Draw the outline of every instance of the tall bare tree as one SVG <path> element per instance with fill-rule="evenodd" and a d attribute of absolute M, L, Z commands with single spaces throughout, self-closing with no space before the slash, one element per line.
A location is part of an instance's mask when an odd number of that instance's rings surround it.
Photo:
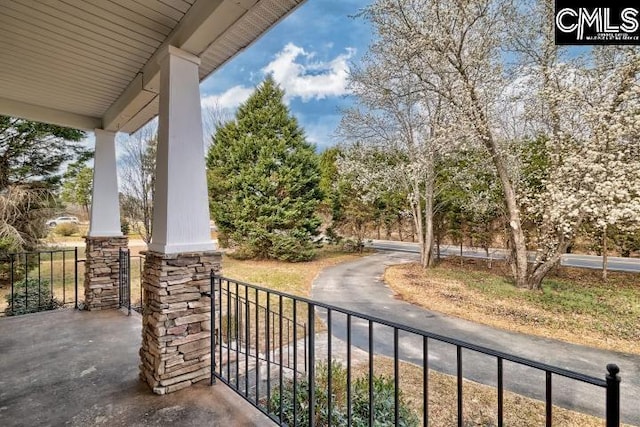
<path fill-rule="evenodd" d="M 134 231 L 140 234 L 142 240 L 148 244 L 151 240 L 152 234 L 153 200 L 157 143 L 157 129 L 155 123 L 151 123 L 120 142 L 121 153 L 119 169 L 121 177 L 121 204 L 122 212 Z"/>
<path fill-rule="evenodd" d="M 233 119 L 233 115 L 230 110 L 223 108 L 218 101 L 213 102 L 209 102 L 202 107 L 203 134 L 205 151 L 207 151 L 210 145 L 212 144 L 214 136 L 218 128 L 222 127 L 224 124 Z"/>

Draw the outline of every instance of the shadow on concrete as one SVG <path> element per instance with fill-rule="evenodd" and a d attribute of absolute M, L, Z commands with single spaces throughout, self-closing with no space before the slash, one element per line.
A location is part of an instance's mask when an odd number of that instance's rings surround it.
<path fill-rule="evenodd" d="M 75 426 L 99 425 L 114 426 L 178 425 L 183 426 L 261 426 L 273 424 L 270 420 L 239 397 L 225 385 L 220 383 L 210 387 L 207 381 L 166 396 L 155 396 L 146 385 L 138 379 L 138 352 L 141 340 L 141 317 L 135 313 L 130 317 L 118 311 L 86 312 L 69 309 L 0 319 L 0 426 L 70 425 Z"/>

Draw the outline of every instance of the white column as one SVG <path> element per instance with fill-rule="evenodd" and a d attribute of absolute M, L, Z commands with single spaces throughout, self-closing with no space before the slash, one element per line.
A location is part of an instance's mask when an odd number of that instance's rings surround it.
<path fill-rule="evenodd" d="M 119 196 L 118 189 L 115 144 L 116 133 L 95 128 L 95 149 L 90 229 L 89 229 L 88 237 L 103 237 L 122 236 L 120 221 Z"/>
<path fill-rule="evenodd" d="M 198 68 L 200 60 L 195 56 L 170 45 L 159 58 L 161 73 L 159 123 L 153 220 L 153 237 L 148 250 L 166 254 L 215 250 L 210 235 L 208 198 L 202 130 Z"/>

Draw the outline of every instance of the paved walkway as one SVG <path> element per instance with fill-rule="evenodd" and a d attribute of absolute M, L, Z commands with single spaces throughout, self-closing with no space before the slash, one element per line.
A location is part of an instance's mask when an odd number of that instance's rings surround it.
<path fill-rule="evenodd" d="M 271 421 L 220 382 L 211 388 L 206 381 L 169 395 L 156 396 L 139 379 L 139 353 L 142 319 L 134 312 L 130 317 L 116 310 L 90 312 L 67 309 L 5 318 L 0 319 L 0 423 L 3 427 L 16 426 L 167 426 L 171 425 L 190 426 L 250 427 L 272 425 Z"/>
<path fill-rule="evenodd" d="M 607 363 L 617 363 L 621 370 L 622 417 L 625 422 L 640 426 L 640 356 L 606 351 L 528 335 L 501 330 L 426 310 L 394 298 L 393 293 L 382 281 L 384 270 L 389 265 L 416 260 L 415 255 L 403 253 L 380 253 L 326 269 L 314 281 L 312 293 L 313 299 L 340 307 L 497 350 L 604 379 Z M 604 412 L 604 390 L 597 387 L 565 380 L 554 375 L 553 396 L 555 404 L 602 416 Z M 505 387 L 513 391 L 540 399 L 544 397 L 544 373 L 505 362 Z M 469 351 L 463 351 L 463 371 L 465 377 L 486 384 L 496 384 L 496 359 Z M 431 340 L 429 348 L 429 363 L 434 369 L 449 373 L 455 373 L 455 347 Z M 422 340 L 400 334 L 400 355 L 402 359 L 419 363 L 422 357 Z M 374 331 L 375 352 L 393 356 L 393 336 L 390 328 L 379 327 Z M 368 334 L 365 322 L 353 322 L 353 344 L 366 350 Z M 337 338 L 344 339 L 346 329 L 343 319 L 335 313 L 332 319 L 333 333 Z"/>

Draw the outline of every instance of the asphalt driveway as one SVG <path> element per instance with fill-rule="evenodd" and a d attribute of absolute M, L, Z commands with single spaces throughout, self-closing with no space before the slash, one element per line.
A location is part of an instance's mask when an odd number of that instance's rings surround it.
<path fill-rule="evenodd" d="M 604 378 L 607 363 L 615 363 L 620 367 L 621 383 L 621 413 L 624 422 L 640 425 L 640 356 L 600 350 L 574 344 L 501 330 L 423 309 L 393 297 L 393 292 L 381 281 L 385 268 L 390 265 L 417 260 L 417 256 L 406 253 L 384 252 L 325 269 L 314 281 L 312 292 L 313 299 L 336 306 L 493 349 L 595 377 Z M 553 376 L 553 402 L 557 405 L 600 416 L 604 414 L 604 389 Z M 545 377 L 543 372 L 510 363 L 504 363 L 504 384 L 507 389 L 538 399 L 544 399 Z M 496 358 L 463 349 L 463 377 L 485 384 L 496 385 Z M 431 368 L 448 373 L 456 373 L 456 349 L 452 345 L 429 340 L 429 363 Z M 400 359 L 421 364 L 422 354 L 422 340 L 416 336 L 400 336 Z M 393 332 L 391 328 L 381 326 L 374 329 L 374 349 L 376 353 L 393 356 Z M 352 343 L 365 351 L 368 347 L 368 322 L 352 320 Z M 346 339 L 346 316 L 332 313 L 332 334 L 339 339 Z M 319 311 L 320 316 L 327 317 Z"/>

